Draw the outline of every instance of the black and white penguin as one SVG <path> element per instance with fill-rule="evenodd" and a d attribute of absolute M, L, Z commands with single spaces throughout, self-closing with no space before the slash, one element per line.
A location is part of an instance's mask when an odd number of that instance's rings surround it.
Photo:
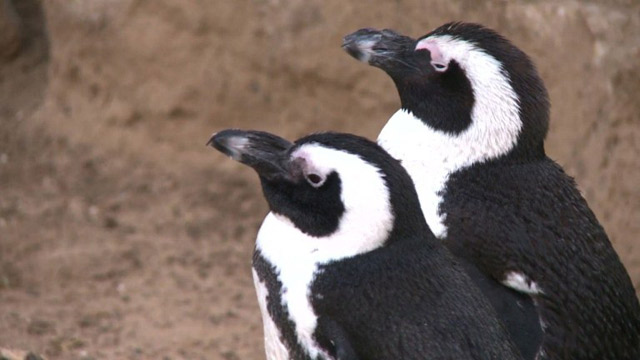
<path fill-rule="evenodd" d="M 604 230 L 569 176 L 545 154 L 544 143 L 549 121 L 549 101 L 545 86 L 528 56 L 499 34 L 480 25 L 465 23 L 449 23 L 416 40 L 389 30 L 362 29 L 344 38 L 343 47 L 353 56 L 383 70 L 393 79 L 401 100 L 401 108 L 389 120 L 379 135 L 378 143 L 403 164 L 414 181 L 427 224 L 455 255 L 475 265 L 469 271 L 472 276 L 484 274 L 495 280 L 480 285 L 499 313 L 525 358 L 548 359 L 640 359 L 640 308 L 630 278 L 614 250 Z M 535 336 L 536 326 L 542 329 L 541 346 L 533 351 L 519 332 L 520 325 Z M 528 303 L 501 288 L 498 284 L 532 298 L 539 316 L 532 322 Z"/>
<path fill-rule="evenodd" d="M 423 217 L 412 180 L 400 164 L 375 143 L 355 135 L 332 133 L 313 134 L 293 143 L 269 133 L 254 131 L 226 130 L 214 135 L 209 142 L 212 146 L 234 159 L 251 167 L 258 173 L 270 210 L 258 233 L 253 261 L 254 279 L 263 318 L 267 359 L 519 359 L 520 355 L 496 317 L 492 307 L 447 250 L 429 229 Z"/>

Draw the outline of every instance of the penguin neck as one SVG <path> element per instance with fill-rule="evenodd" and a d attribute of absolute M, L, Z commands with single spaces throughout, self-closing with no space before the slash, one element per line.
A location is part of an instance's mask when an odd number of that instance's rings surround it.
<path fill-rule="evenodd" d="M 282 302 L 295 326 L 296 337 L 302 346 L 309 354 L 311 358 L 330 358 L 316 341 L 313 335 L 317 324 L 317 317 L 308 297 L 309 289 L 318 273 L 320 265 L 361 254 L 382 246 L 392 232 L 393 218 L 376 220 L 376 225 L 362 226 L 358 229 L 353 226 L 344 226 L 344 221 L 349 222 L 348 213 L 343 217 L 341 225 L 336 232 L 328 236 L 318 237 L 311 236 L 297 228 L 288 218 L 271 212 L 266 217 L 258 233 L 256 245 L 256 249 L 273 267 L 283 287 L 288 290 L 282 292 Z M 358 223 L 352 220 L 351 224 Z"/>
<path fill-rule="evenodd" d="M 443 192 L 449 175 L 476 163 L 483 163 L 497 159 L 506 154 L 513 149 L 517 140 L 519 128 L 517 123 L 510 129 L 501 129 L 501 133 L 505 134 L 502 138 L 494 139 L 495 129 L 488 129 L 481 125 L 486 122 L 473 121 L 465 130 L 457 134 L 448 133 L 434 128 L 410 111 L 405 109 L 399 109 L 390 119 L 382 130 L 378 138 L 378 143 L 394 157 L 401 160 L 403 165 L 413 180 L 418 194 L 419 202 L 428 225 L 436 236 L 441 238 L 446 236 L 446 228 L 444 222 L 446 214 L 442 214 L 439 210 Z"/>

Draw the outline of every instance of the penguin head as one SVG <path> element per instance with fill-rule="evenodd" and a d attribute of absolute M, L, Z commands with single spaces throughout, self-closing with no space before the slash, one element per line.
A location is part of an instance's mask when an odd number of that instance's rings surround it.
<path fill-rule="evenodd" d="M 480 25 L 468 23 L 448 23 L 415 40 L 388 30 L 362 29 L 344 37 L 343 48 L 353 57 L 385 71 L 393 80 L 399 93 L 403 110 L 417 118 L 432 130 L 437 131 L 452 141 L 460 140 L 477 151 L 486 152 L 480 159 L 485 160 L 508 154 L 517 158 L 544 157 L 543 143 L 548 129 L 549 115 L 549 103 L 546 89 L 533 64 L 527 55 L 498 33 Z"/>
<path fill-rule="evenodd" d="M 356 135 L 333 133 L 322 133 L 306 136 L 293 143 L 272 134 L 258 131 L 224 130 L 214 135 L 208 143 L 235 160 L 254 168 L 260 178 L 264 195 L 272 212 L 287 219 L 300 231 L 309 236 L 318 238 L 337 237 L 353 243 L 352 253 L 360 253 L 383 245 L 391 237 L 428 233 L 412 180 L 398 161 L 393 158 L 375 143 Z"/>

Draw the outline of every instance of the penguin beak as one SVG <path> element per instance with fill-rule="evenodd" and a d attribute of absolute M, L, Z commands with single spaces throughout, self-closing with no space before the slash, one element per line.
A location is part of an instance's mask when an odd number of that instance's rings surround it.
<path fill-rule="evenodd" d="M 365 28 L 356 31 L 344 37 L 343 40 L 342 48 L 353 57 L 361 61 L 385 70 L 390 66 L 397 65 L 401 57 L 404 53 L 411 52 L 415 49 L 416 41 L 409 37 L 397 33 L 389 29 L 379 30 L 369 28 Z"/>
<path fill-rule="evenodd" d="M 214 134 L 206 144 L 211 146 L 235 160 L 251 167 L 261 176 L 269 180 L 280 179 L 291 179 L 289 168 L 289 149 L 294 145 L 287 140 L 272 134 L 266 132 L 256 131 L 246 131 L 234 129 L 228 129 Z"/>

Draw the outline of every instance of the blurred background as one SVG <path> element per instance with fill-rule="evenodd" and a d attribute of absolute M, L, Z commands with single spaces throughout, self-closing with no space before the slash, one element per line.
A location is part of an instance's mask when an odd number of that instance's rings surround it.
<path fill-rule="evenodd" d="M 250 262 L 256 230 L 267 211 L 255 174 L 204 145 L 212 132 L 229 127 L 253 128 L 275 132 L 291 139 L 314 131 L 329 130 L 353 132 L 373 139 L 399 104 L 393 83 L 383 72 L 352 60 L 340 47 L 342 36 L 362 27 L 386 27 L 417 37 L 450 20 L 476 21 L 498 30 L 532 57 L 549 89 L 552 102 L 552 121 L 547 143 L 548 154 L 574 176 L 633 278 L 636 289 L 640 289 L 640 161 L 640 3 L 636 0 L 586 1 L 546 1 L 406 0 L 372 2 L 335 0 L 63 0 L 0 0 L 0 347 L 33 351 L 52 359 L 264 359 L 261 321 L 251 279 Z"/>

